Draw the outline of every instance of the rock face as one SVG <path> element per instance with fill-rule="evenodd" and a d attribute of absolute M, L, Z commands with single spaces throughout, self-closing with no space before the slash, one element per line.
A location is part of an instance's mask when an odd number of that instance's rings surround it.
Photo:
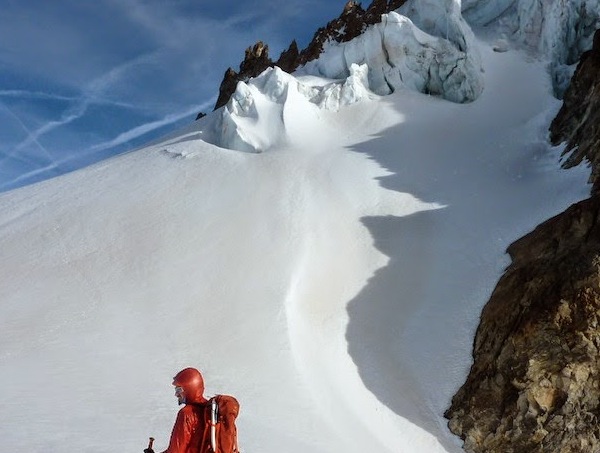
<path fill-rule="evenodd" d="M 593 192 L 591 197 L 572 206 L 564 212 L 540 225 L 535 230 L 511 245 L 508 250 L 512 261 L 482 312 L 474 343 L 473 364 L 467 380 L 454 397 L 446 415 L 450 429 L 464 440 L 466 452 L 507 453 L 513 452 L 566 453 L 600 452 L 600 197 L 598 193 L 600 152 L 600 32 L 596 32 L 593 50 L 583 56 L 565 96 L 563 107 L 551 126 L 551 136 L 554 143 L 567 142 L 565 153 L 573 151 L 564 166 L 576 165 L 586 158 L 592 165 Z"/>
<path fill-rule="evenodd" d="M 585 158 L 592 163 L 592 179 L 594 192 L 598 192 L 599 185 L 600 155 L 600 30 L 595 32 L 592 50 L 584 53 L 574 75 L 570 89 L 565 93 L 563 106 L 551 125 L 551 140 L 555 145 L 565 141 L 567 145 L 565 153 L 573 151 L 563 165 L 567 168 L 577 165 Z"/>
<path fill-rule="evenodd" d="M 226 104 L 235 90 L 238 82 L 258 75 L 273 64 L 268 54 L 268 45 L 260 41 L 253 46 L 246 49 L 244 59 L 240 65 L 240 71 L 239 73 L 229 67 L 224 75 L 219 91 L 219 96 L 216 102 L 215 110 L 220 107 Z"/>
<path fill-rule="evenodd" d="M 348 1 L 339 17 L 331 21 L 324 27 L 318 29 L 309 45 L 301 51 L 298 50 L 297 42 L 293 41 L 288 49 L 282 53 L 277 61 L 273 62 L 268 55 L 268 46 L 260 41 L 246 50 L 244 59 L 238 72 L 230 68 L 226 71 L 219 90 L 219 95 L 214 108 L 215 110 L 225 105 L 231 97 L 239 81 L 246 81 L 250 78 L 255 77 L 269 67 L 277 66 L 287 72 L 292 72 L 300 66 L 317 58 L 321 53 L 324 45 L 329 39 L 338 42 L 347 42 L 361 34 L 368 25 L 378 23 L 381 19 L 381 15 L 399 8 L 407 0 L 375 0 L 365 11 L 357 1 Z"/>
<path fill-rule="evenodd" d="M 513 452 L 600 452 L 600 355 L 600 237 L 599 214 L 600 200 L 595 197 L 576 204 L 563 213 L 539 226 L 536 230 L 511 245 L 508 250 L 513 262 L 501 279 L 482 313 L 474 344 L 474 362 L 467 381 L 455 396 L 447 413 L 450 429 L 465 440 L 464 448 L 468 452 L 508 453 Z"/>

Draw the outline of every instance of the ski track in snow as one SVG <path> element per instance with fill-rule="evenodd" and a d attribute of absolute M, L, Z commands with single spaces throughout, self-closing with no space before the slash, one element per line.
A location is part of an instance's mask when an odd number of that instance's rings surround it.
<path fill-rule="evenodd" d="M 447 432 L 442 414 L 468 370 L 473 333 L 481 309 L 507 263 L 505 247 L 539 223 L 586 196 L 587 168 L 558 169 L 558 151 L 545 144 L 546 128 L 557 107 L 543 65 L 516 52 L 494 53 L 482 42 L 486 89 L 476 103 L 460 105 L 408 91 L 326 112 L 289 94 L 280 117 L 286 138 L 260 155 L 221 149 L 198 140 L 193 127 L 179 137 L 41 184 L 0 195 L 1 275 L 0 378 L 6 395 L 0 413 L 3 448 L 9 451 L 138 451 L 150 434 L 157 438 L 157 450 L 165 447 L 176 410 L 169 379 L 178 369 L 193 364 L 204 370 L 209 393 L 232 393 L 242 401 L 239 429 L 241 450 L 269 452 L 459 452 L 460 442 Z"/>

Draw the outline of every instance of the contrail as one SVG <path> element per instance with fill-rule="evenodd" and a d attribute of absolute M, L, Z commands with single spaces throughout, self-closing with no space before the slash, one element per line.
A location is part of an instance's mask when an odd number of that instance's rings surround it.
<path fill-rule="evenodd" d="M 12 152 L 16 152 L 33 143 L 36 143 L 40 137 L 57 128 L 73 122 L 83 116 L 91 104 L 97 103 L 100 98 L 99 94 L 105 91 L 121 77 L 123 73 L 131 68 L 150 61 L 155 57 L 156 53 L 142 55 L 112 68 L 107 72 L 93 80 L 84 91 L 82 96 L 74 99 L 75 105 L 65 111 L 62 115 L 60 120 L 51 121 L 34 131 L 27 130 L 28 134 L 27 138 L 13 148 Z"/>
<path fill-rule="evenodd" d="M 60 120 L 56 121 L 50 121 L 43 126 L 32 132 L 27 129 L 25 129 L 28 133 L 28 137 L 14 147 L 10 154 L 17 152 L 33 143 L 39 144 L 38 138 L 59 127 L 69 123 L 81 117 L 87 109 L 89 105 L 89 101 L 87 98 L 83 98 L 73 107 L 68 109 L 62 116 Z"/>
<path fill-rule="evenodd" d="M 34 134 L 29 129 L 23 122 L 7 105 L 0 101 L 0 106 L 2 106 L 17 122 L 26 133 L 28 135 L 28 139 L 30 139 L 30 143 L 34 143 L 45 155 L 48 158 L 49 162 L 53 162 L 53 158 L 49 151 L 42 145 Z M 17 147 L 14 148 L 9 152 L 2 158 L 3 161 L 9 158 L 14 158 L 14 154 L 18 151 Z"/>
<path fill-rule="evenodd" d="M 170 114 L 161 119 L 138 126 L 120 134 L 112 140 L 95 145 L 88 150 L 92 151 L 100 151 L 114 147 L 122 144 L 144 135 L 154 130 L 177 121 L 188 116 L 192 115 L 213 105 L 216 99 L 216 96 L 201 104 L 193 106 L 182 113 Z"/>
<path fill-rule="evenodd" d="M 35 99 L 52 100 L 72 102 L 75 102 L 81 99 L 81 97 L 61 95 L 38 91 L 18 90 L 0 90 L 0 97 L 23 98 Z M 132 109 L 138 109 L 138 107 L 130 103 L 123 102 L 90 95 L 89 97 L 93 104 L 110 105 Z"/>
<path fill-rule="evenodd" d="M 76 97 L 60 95 L 37 91 L 19 90 L 0 90 L 0 97 L 9 97 L 26 98 L 45 99 L 50 100 L 69 101 L 73 101 L 77 99 Z"/>

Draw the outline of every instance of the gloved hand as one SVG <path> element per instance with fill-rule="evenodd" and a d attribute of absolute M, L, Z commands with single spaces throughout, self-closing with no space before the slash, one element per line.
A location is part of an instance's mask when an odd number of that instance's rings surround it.
<path fill-rule="evenodd" d="M 144 448 L 144 453 L 155 453 L 153 449 L 151 448 L 146 448 L 145 450 Z"/>

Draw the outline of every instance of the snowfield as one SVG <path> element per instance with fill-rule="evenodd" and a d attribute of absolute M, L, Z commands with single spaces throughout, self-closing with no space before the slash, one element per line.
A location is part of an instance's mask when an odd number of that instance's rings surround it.
<path fill-rule="evenodd" d="M 399 85 L 388 97 L 373 92 L 370 66 L 354 60 L 341 81 L 337 75 L 300 72 L 294 77 L 273 70 L 240 87 L 231 104 L 163 141 L 61 177 L 0 195 L 0 359 L 3 403 L 0 407 L 0 435 L 3 451 L 77 452 L 142 451 L 150 435 L 156 437 L 156 452 L 166 447 L 177 408 L 170 381 L 182 367 L 196 366 L 204 373 L 208 394 L 229 393 L 240 400 L 239 441 L 243 453 L 460 452 L 461 442 L 447 431 L 443 413 L 468 372 L 472 340 L 479 313 L 508 262 L 505 247 L 543 221 L 588 195 L 588 168 L 559 169 L 560 149 L 547 145 L 547 127 L 561 104 L 552 97 L 552 83 L 545 64 L 516 50 L 492 52 L 493 42 L 469 37 L 477 55 L 482 93 L 473 103 L 458 104 Z M 319 67 L 333 67 L 325 54 Z"/>

